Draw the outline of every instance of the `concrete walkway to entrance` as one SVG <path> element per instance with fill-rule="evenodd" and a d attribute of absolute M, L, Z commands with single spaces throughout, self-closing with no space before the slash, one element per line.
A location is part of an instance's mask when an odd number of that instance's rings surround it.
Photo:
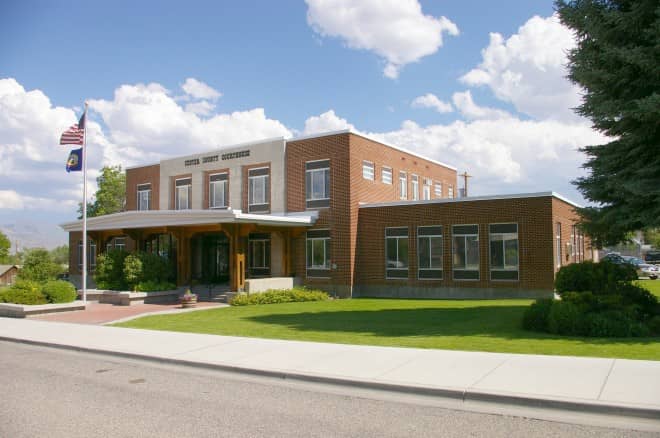
<path fill-rule="evenodd" d="M 97 325 L 126 320 L 150 314 L 177 313 L 217 307 L 228 306 L 225 304 L 210 302 L 198 302 L 196 308 L 183 309 L 180 304 L 176 303 L 164 304 L 134 304 L 130 306 L 125 306 L 88 301 L 85 310 L 82 310 L 36 315 L 27 318 L 38 320 Z"/>
<path fill-rule="evenodd" d="M 0 339 L 116 355 L 282 378 L 287 380 L 335 384 L 370 390 L 381 390 L 451 399 L 458 403 L 492 403 L 530 408 L 549 408 L 572 412 L 583 412 L 628 418 L 636 422 L 650 422 L 660 432 L 660 361 L 651 361 L 472 352 L 350 345 L 276 340 L 145 330 L 22 319 L 0 318 Z"/>

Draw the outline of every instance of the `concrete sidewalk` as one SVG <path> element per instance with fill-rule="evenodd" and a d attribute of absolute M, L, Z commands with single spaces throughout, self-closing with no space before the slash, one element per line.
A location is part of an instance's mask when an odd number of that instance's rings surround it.
<path fill-rule="evenodd" d="M 261 339 L 145 330 L 4 318 L 0 318 L 0 339 L 154 360 L 312 382 L 347 384 L 354 387 L 381 389 L 407 393 L 446 397 L 463 401 L 503 403 L 531 407 L 553 408 L 579 412 L 619 415 L 660 421 L 660 361 L 647 361 L 473 352 L 348 345 Z"/>

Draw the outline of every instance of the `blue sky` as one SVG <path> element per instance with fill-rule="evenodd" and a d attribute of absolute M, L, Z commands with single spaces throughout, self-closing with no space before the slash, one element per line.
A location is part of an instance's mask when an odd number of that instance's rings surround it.
<path fill-rule="evenodd" d="M 399 1 L 290 0 L 284 1 L 198 2 L 142 1 L 89 2 L 11 1 L 3 3 L 0 24 L 0 138 L 0 178 L 0 229 L 29 245 L 63 243 L 67 237 L 56 225 L 74 218 L 80 175 L 66 175 L 62 168 L 69 150 L 56 145 L 61 130 L 75 120 L 85 99 L 90 99 L 90 180 L 103 164 L 133 165 L 266 136 L 291 135 L 350 127 L 451 164 L 476 176 L 470 183 L 473 195 L 554 190 L 580 202 L 580 196 L 568 182 L 579 175 L 582 158 L 575 148 L 603 140 L 583 121 L 569 110 L 579 101 L 579 91 L 564 79 L 564 52 L 571 47 L 572 35 L 554 19 L 552 1 Z"/>

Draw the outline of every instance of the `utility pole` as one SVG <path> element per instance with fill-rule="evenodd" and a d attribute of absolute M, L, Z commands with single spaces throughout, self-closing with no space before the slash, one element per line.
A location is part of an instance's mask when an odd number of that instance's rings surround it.
<path fill-rule="evenodd" d="M 468 197 L 468 178 L 472 177 L 472 175 L 469 175 L 466 170 L 463 174 L 459 174 L 459 176 L 463 177 L 464 181 L 463 195 L 464 197 Z"/>

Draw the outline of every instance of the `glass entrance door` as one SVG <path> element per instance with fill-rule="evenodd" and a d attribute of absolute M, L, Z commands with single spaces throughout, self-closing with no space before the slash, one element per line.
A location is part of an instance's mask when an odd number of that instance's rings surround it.
<path fill-rule="evenodd" d="M 213 284 L 223 284 L 229 282 L 229 242 L 227 237 L 224 233 L 212 234 L 201 236 L 201 279 L 204 283 Z"/>

